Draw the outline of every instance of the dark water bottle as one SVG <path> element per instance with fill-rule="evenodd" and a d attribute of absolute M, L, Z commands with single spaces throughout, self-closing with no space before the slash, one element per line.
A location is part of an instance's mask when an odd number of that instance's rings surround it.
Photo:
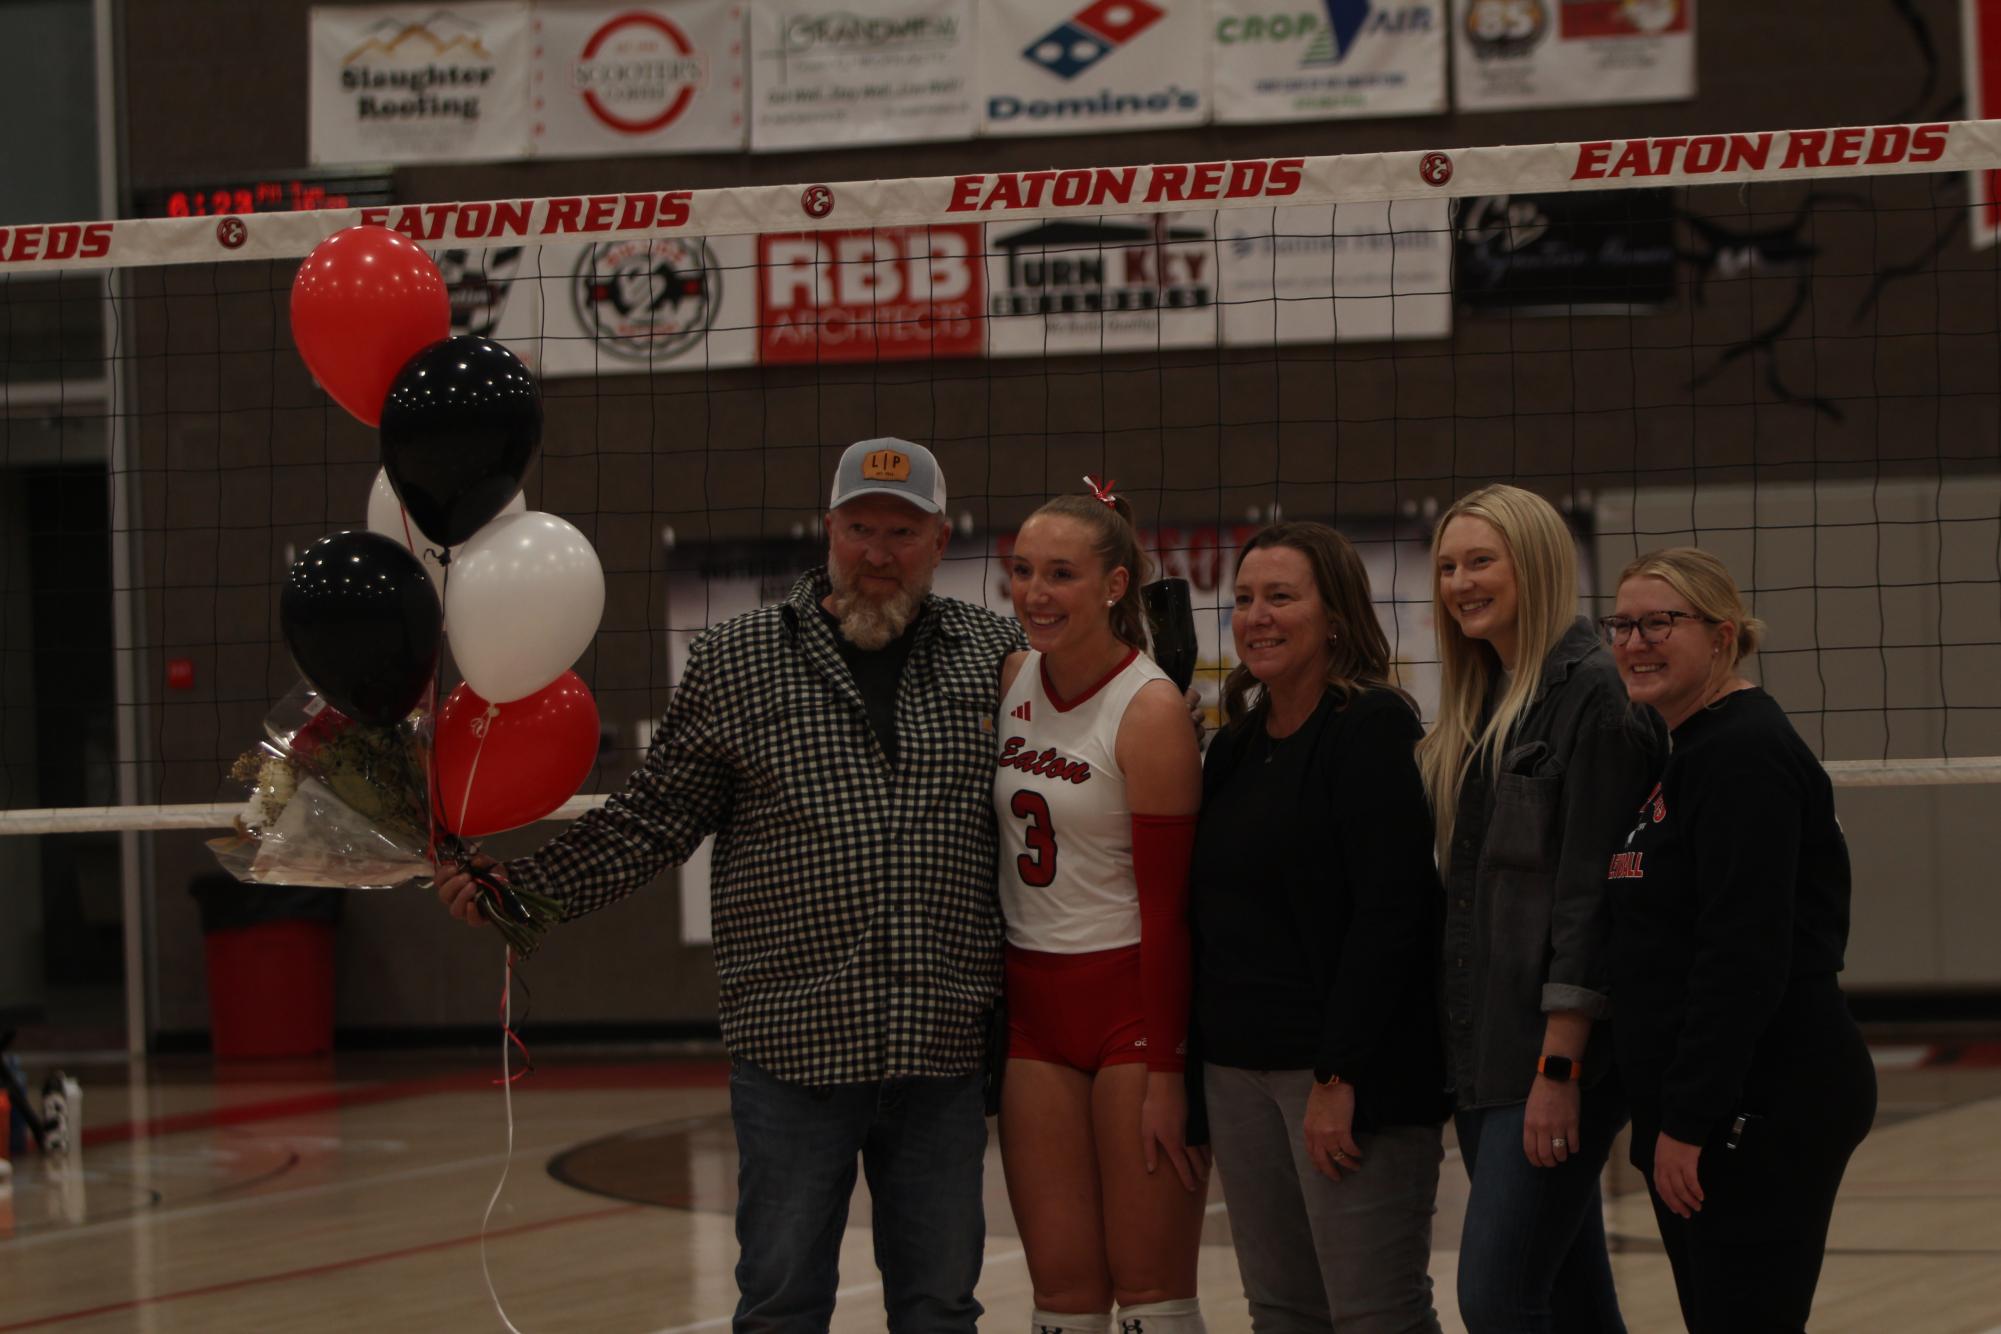
<path fill-rule="evenodd" d="M 1198 656 L 1198 646 L 1188 580 L 1169 577 L 1143 586 L 1142 595 L 1153 638 L 1155 662 L 1170 678 L 1178 690 L 1186 692 L 1194 675 Z"/>

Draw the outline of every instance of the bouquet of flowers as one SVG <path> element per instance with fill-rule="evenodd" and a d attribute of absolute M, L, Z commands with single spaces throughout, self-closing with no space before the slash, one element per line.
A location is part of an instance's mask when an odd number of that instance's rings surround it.
<path fill-rule="evenodd" d="M 230 773 L 249 793 L 229 835 L 209 842 L 220 864 L 243 882 L 367 889 L 430 884 L 442 864 L 468 862 L 474 849 L 434 820 L 426 776 L 431 767 L 431 718 L 419 709 L 392 726 L 365 725 L 342 715 L 301 682 L 265 719 L 265 739 L 239 756 Z M 518 958 L 528 958 L 561 914 L 558 902 L 478 871 L 482 912 L 499 930 Z"/>

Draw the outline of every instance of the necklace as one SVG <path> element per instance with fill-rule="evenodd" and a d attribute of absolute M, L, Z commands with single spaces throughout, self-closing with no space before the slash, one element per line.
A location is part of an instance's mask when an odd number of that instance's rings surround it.
<path fill-rule="evenodd" d="M 1265 742 L 1265 751 L 1261 761 L 1268 765 L 1273 761 L 1282 748 L 1298 734 L 1298 728 L 1282 737 L 1274 737 L 1266 727 L 1263 731 Z"/>

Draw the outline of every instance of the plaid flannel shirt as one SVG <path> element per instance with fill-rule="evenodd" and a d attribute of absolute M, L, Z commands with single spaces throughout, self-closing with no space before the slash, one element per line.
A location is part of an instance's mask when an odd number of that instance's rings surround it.
<path fill-rule="evenodd" d="M 799 579 L 784 602 L 732 618 L 694 641 L 681 684 L 643 765 L 621 791 L 532 856 L 507 865 L 510 878 L 563 900 L 565 920 L 608 906 L 684 860 L 713 832 L 712 915 L 722 1034 L 728 1051 L 790 1081 L 818 1085 L 973 1072 L 982 1060 L 985 1020 L 1001 985 L 1003 935 L 995 882 L 997 841 L 991 801 L 999 672 L 1005 653 L 1025 646 L 1017 624 L 985 609 L 934 595 L 928 599 L 896 695 L 899 759 L 892 768 L 868 721 L 861 696 L 817 607 L 830 585 L 822 568 Z"/>

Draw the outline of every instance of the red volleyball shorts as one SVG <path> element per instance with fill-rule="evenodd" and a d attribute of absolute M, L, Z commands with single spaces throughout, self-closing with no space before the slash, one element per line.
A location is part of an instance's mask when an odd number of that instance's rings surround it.
<path fill-rule="evenodd" d="M 1146 1061 L 1148 1055 L 1141 998 L 1139 945 L 1078 954 L 1060 954 L 1024 950 L 1010 944 L 1006 950 L 1005 983 L 1010 1034 L 1009 1057 L 1015 1059 L 1042 1061 L 1068 1066 L 1089 1073 L 1108 1066 Z M 1170 1065 L 1155 1062 L 1160 1069 L 1180 1069 L 1179 1060 Z"/>

